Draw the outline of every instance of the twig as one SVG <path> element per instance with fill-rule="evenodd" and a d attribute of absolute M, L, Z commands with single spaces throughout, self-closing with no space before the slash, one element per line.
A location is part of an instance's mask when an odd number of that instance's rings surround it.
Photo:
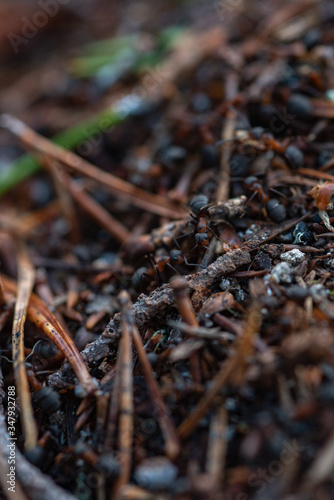
<path fill-rule="evenodd" d="M 120 474 L 115 487 L 116 492 L 124 485 L 129 482 L 131 469 L 132 455 L 133 431 L 133 377 L 132 354 L 131 323 L 130 301 L 127 292 L 124 291 L 119 294 L 119 299 L 121 307 L 122 321 L 122 358 L 120 368 L 122 373 L 120 382 L 121 382 L 120 404 L 119 427 L 118 446 L 119 452 Z"/>
<path fill-rule="evenodd" d="M 184 323 L 188 324 L 189 326 L 197 328 L 199 326 L 192 303 L 187 293 L 187 289 L 188 283 L 183 277 L 177 276 L 172 280 L 171 285 L 174 292 L 176 303 L 181 317 Z M 191 373 L 194 381 L 200 384 L 201 380 L 200 367 L 198 352 L 195 351 L 191 353 L 189 360 L 190 362 Z"/>
<path fill-rule="evenodd" d="M 227 200 L 228 198 L 230 187 L 230 167 L 229 162 L 233 149 L 234 145 L 232 140 L 234 136 L 236 121 L 236 112 L 231 109 L 228 109 L 226 114 L 224 126 L 222 130 L 221 138 L 223 142 L 221 148 L 219 182 L 216 194 L 216 201 L 222 202 Z M 227 90 L 227 94 L 226 99 L 231 100 L 236 94 L 238 87 L 238 78 L 236 73 L 232 72 L 228 75 L 226 84 Z"/>
<path fill-rule="evenodd" d="M 258 329 L 261 319 L 260 305 L 256 303 L 251 306 L 251 308 L 244 333 L 235 343 L 231 350 L 235 352 L 223 365 L 214 378 L 209 389 L 199 402 L 193 411 L 183 422 L 178 429 L 178 435 L 182 438 L 186 438 L 192 433 L 214 402 L 221 389 L 233 373 L 233 383 L 237 385 L 241 383 L 242 376 L 245 370 L 246 365 L 246 361 L 250 351 L 253 347 L 253 338 Z"/>
<path fill-rule="evenodd" d="M 322 180 L 334 181 L 334 176 L 325 172 L 322 172 L 314 169 L 308 168 L 299 168 L 297 172 L 306 176 Z"/>
<path fill-rule="evenodd" d="M 25 446 L 27 450 L 35 448 L 37 441 L 38 432 L 31 403 L 28 379 L 25 367 L 24 340 L 24 327 L 29 299 L 31 294 L 35 279 L 35 271 L 30 262 L 25 248 L 21 242 L 17 242 L 18 248 L 17 254 L 18 268 L 18 279 L 17 294 L 12 331 L 12 350 L 14 373 L 15 380 L 22 407 L 22 414 L 23 430 Z"/>
<path fill-rule="evenodd" d="M 185 213 L 176 206 L 165 198 L 145 191 L 133 185 L 102 170 L 70 151 L 66 150 L 35 132 L 19 120 L 6 114 L 0 115 L 0 126 L 7 129 L 16 136 L 29 148 L 59 162 L 71 171 L 76 172 L 90 178 L 109 189 L 116 197 L 120 197 L 137 206 L 145 210 L 150 211 L 156 214 L 174 219 L 178 218 Z"/>
<path fill-rule="evenodd" d="M 223 483 L 224 477 L 224 467 L 225 457 L 227 450 L 227 438 L 228 416 L 227 412 L 223 405 L 221 405 L 212 419 L 209 434 L 209 438 L 206 462 L 206 471 L 210 476 L 213 489 L 218 488 Z"/>
<path fill-rule="evenodd" d="M 327 440 L 325 444 L 320 451 L 305 475 L 302 482 L 301 487 L 301 491 L 309 491 L 311 487 L 312 489 L 319 484 L 324 482 L 332 477 L 333 470 L 334 464 L 334 432 Z"/>
<path fill-rule="evenodd" d="M 127 228 L 116 219 L 106 210 L 89 195 L 84 190 L 77 182 L 73 181 L 69 175 L 63 173 L 63 180 L 73 198 L 82 208 L 114 237 L 121 244 L 128 240 L 130 236 L 130 233 Z"/>
<path fill-rule="evenodd" d="M 66 188 L 66 183 L 64 183 L 65 179 L 59 175 L 59 171 L 63 175 L 64 173 L 59 162 L 50 160 L 48 156 L 42 155 L 41 158 L 41 162 L 46 168 L 50 173 L 53 180 L 58 197 L 61 209 L 70 226 L 70 232 L 72 239 L 74 243 L 78 243 L 80 240 L 80 233 L 79 226 L 77 220 L 78 220 L 72 200 Z"/>
<path fill-rule="evenodd" d="M 112 392 L 110 396 L 110 401 L 106 431 L 105 446 L 107 450 L 114 446 L 114 442 L 116 430 L 117 420 L 119 409 L 120 396 L 121 390 L 121 367 L 123 360 L 123 349 L 124 343 L 120 342 L 118 347 L 118 351 L 117 356 L 115 367 L 109 371 L 109 375 L 114 377 L 113 388 Z"/>
<path fill-rule="evenodd" d="M 83 361 L 79 352 L 73 342 L 73 341 L 62 327 L 58 321 L 48 309 L 41 299 L 34 294 L 31 294 L 27 311 L 27 318 L 42 330 L 55 344 L 65 356 L 72 367 L 77 377 L 79 382 L 87 393 L 94 394 L 97 389 L 97 383 L 90 375 Z M 6 290 L 12 294 L 16 294 L 16 286 L 14 282 L 7 277 L 1 276 Z"/>
<path fill-rule="evenodd" d="M 133 339 L 138 355 L 141 364 L 143 369 L 147 384 L 152 400 L 157 412 L 160 426 L 164 436 L 166 453 L 168 457 L 172 460 L 176 458 L 180 451 L 180 447 L 175 428 L 170 416 L 167 408 L 162 398 L 159 386 L 154 377 L 153 371 L 145 350 L 138 330 L 134 322 L 131 312 L 132 327 L 131 330 Z"/>

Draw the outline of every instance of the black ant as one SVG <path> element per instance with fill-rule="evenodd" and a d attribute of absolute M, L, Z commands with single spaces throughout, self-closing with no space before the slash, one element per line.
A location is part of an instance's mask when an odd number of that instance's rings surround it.
<path fill-rule="evenodd" d="M 51 342 L 50 341 L 45 339 L 40 339 L 42 340 L 37 341 L 34 346 L 32 351 L 29 356 L 33 354 L 35 354 L 38 358 L 47 359 L 51 359 L 56 357 L 59 352 L 58 348 Z"/>
<path fill-rule="evenodd" d="M 252 193 L 250 198 L 248 201 L 249 204 L 255 196 L 259 196 L 258 197 L 261 203 L 267 204 L 269 200 L 269 196 L 265 193 L 263 186 L 260 182 L 258 178 L 254 176 L 249 176 L 244 180 L 243 185 L 246 191 L 248 191 Z"/>
<path fill-rule="evenodd" d="M 27 376 L 30 384 L 34 390 L 36 394 L 35 399 L 35 403 L 44 411 L 49 414 L 55 413 L 59 409 L 61 405 L 61 400 L 60 395 L 49 386 L 44 386 L 37 378 L 32 366 L 27 368 Z"/>
<path fill-rule="evenodd" d="M 209 203 L 208 197 L 204 195 L 197 195 L 191 200 L 190 205 L 191 211 L 190 215 L 192 219 L 191 223 L 196 226 L 195 235 L 194 233 L 196 245 L 189 253 L 191 253 L 198 248 L 201 251 L 208 249 L 209 241 L 208 233 L 209 231 L 215 236 L 210 226 L 211 217 L 207 207 Z"/>
<path fill-rule="evenodd" d="M 251 176 L 246 178 L 243 184 L 246 190 L 250 191 L 252 194 L 248 201 L 249 204 L 255 196 L 259 196 L 258 197 L 261 203 L 265 205 L 267 216 L 274 222 L 280 223 L 286 219 L 286 208 L 279 200 L 275 198 L 271 198 L 265 193 L 264 188 L 256 176 Z M 281 195 L 282 194 L 272 188 L 269 190 L 277 193 L 277 194 Z"/>
<path fill-rule="evenodd" d="M 173 249 L 175 250 L 171 250 L 170 255 L 161 258 L 155 263 L 153 260 L 151 268 L 143 267 L 138 268 L 133 275 L 132 280 L 133 285 L 136 290 L 140 291 L 144 288 L 146 283 L 151 281 L 162 282 L 163 280 L 161 279 L 167 268 L 171 269 L 175 273 L 179 274 L 177 270 L 174 266 L 183 264 L 190 265 L 187 260 L 185 256 L 181 250 Z"/>
<path fill-rule="evenodd" d="M 55 413 L 59 409 L 61 405 L 61 400 L 60 395 L 49 386 L 43 386 L 37 393 L 35 399 L 36 404 L 44 411 L 49 414 Z"/>

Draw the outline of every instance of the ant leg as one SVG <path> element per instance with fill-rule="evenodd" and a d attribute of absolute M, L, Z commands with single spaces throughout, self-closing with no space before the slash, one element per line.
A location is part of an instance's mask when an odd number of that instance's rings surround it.
<path fill-rule="evenodd" d="M 193 263 L 189 263 L 189 262 L 184 255 L 184 261 L 187 266 L 191 266 L 198 267 L 198 264 Z"/>
<path fill-rule="evenodd" d="M 203 268 L 207 268 L 211 260 L 214 253 L 216 242 L 215 238 L 213 238 L 210 242 L 208 251 L 205 254 L 200 265 L 201 267 L 203 264 Z M 219 241 L 221 241 L 220 239 Z"/>
<path fill-rule="evenodd" d="M 178 246 L 179 249 L 180 247 L 180 246 L 177 241 L 179 239 L 181 239 L 185 237 L 191 235 L 189 234 L 193 234 L 193 230 L 191 231 L 178 236 L 173 239 L 174 243 Z"/>
<path fill-rule="evenodd" d="M 270 191 L 282 197 L 286 198 L 286 195 L 279 191 L 273 188 L 269 188 L 269 192 Z"/>
<path fill-rule="evenodd" d="M 208 225 L 208 229 L 212 234 L 214 238 L 215 238 L 222 243 L 223 243 L 222 239 L 216 234 L 215 233 Z"/>
<path fill-rule="evenodd" d="M 244 206 L 247 207 L 257 194 L 257 193 L 255 190 L 247 201 L 246 205 Z"/>
<path fill-rule="evenodd" d="M 152 268 L 154 268 L 156 266 L 156 262 L 155 262 L 153 254 L 148 254 L 150 255 L 146 255 L 145 257 L 148 261 Z"/>
<path fill-rule="evenodd" d="M 153 278 L 155 280 L 157 284 L 161 284 L 163 281 L 161 275 L 161 274 L 158 269 L 157 264 L 152 254 L 151 254 L 147 256 L 147 260 L 148 259 L 151 266 L 152 270 L 154 270 L 154 278 L 152 275 L 148 275 L 152 281 Z"/>
<path fill-rule="evenodd" d="M 262 192 L 260 200 L 260 213 L 261 213 L 264 207 L 264 196 Z"/>
<path fill-rule="evenodd" d="M 167 263 L 166 266 L 167 266 L 173 270 L 176 274 L 180 275 L 180 273 L 169 263 Z"/>
<path fill-rule="evenodd" d="M 192 253 L 194 250 L 204 248 L 207 250 L 209 250 L 209 247 L 205 245 L 201 244 L 203 245 L 198 246 L 200 245 L 195 245 L 188 253 L 188 255 Z"/>

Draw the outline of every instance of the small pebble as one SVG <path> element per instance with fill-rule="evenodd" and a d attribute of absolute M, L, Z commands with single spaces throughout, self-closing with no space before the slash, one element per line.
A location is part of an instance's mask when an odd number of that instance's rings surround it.
<path fill-rule="evenodd" d="M 305 258 L 305 257 L 304 253 L 297 249 L 293 249 L 293 250 L 286 252 L 281 255 L 281 260 L 290 264 L 293 266 L 295 266 L 302 262 Z"/>
<path fill-rule="evenodd" d="M 285 262 L 282 262 L 274 266 L 272 270 L 271 275 L 273 277 L 277 283 L 288 284 L 292 283 L 293 277 L 293 272 L 292 268 L 289 264 Z"/>
<path fill-rule="evenodd" d="M 221 281 L 220 285 L 219 285 L 222 290 L 225 291 L 231 286 L 231 281 L 229 279 L 223 278 Z"/>
<path fill-rule="evenodd" d="M 326 299 L 328 298 L 328 294 L 329 292 L 324 285 L 319 283 L 320 284 L 313 284 L 310 288 L 309 290 L 312 297 L 316 300 Z"/>
<path fill-rule="evenodd" d="M 141 462 L 141 463 L 136 469 L 134 475 L 136 481 L 138 485 L 151 491 L 162 490 L 172 486 L 177 477 L 178 471 L 177 467 L 166 458 L 161 456 L 149 458 Z"/>

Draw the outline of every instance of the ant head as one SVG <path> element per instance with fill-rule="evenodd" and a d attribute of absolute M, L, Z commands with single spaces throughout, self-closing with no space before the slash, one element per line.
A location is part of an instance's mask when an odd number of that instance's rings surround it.
<path fill-rule="evenodd" d="M 198 215 L 203 207 L 207 205 L 209 202 L 209 200 L 207 196 L 203 195 L 196 195 L 191 201 L 189 205 L 192 211 L 195 215 Z"/>
<path fill-rule="evenodd" d="M 170 259 L 175 262 L 177 262 L 182 255 L 183 257 L 183 253 L 182 251 L 177 249 L 172 249 L 170 253 Z"/>
<path fill-rule="evenodd" d="M 44 359 L 51 359 L 55 357 L 58 353 L 59 351 L 57 347 L 51 342 L 50 341 L 45 339 L 40 339 L 42 340 L 37 341 L 35 345 L 34 346 L 34 351 L 37 356 Z"/>
<path fill-rule="evenodd" d="M 207 233 L 196 233 L 195 236 L 196 243 L 199 245 L 203 244 L 207 241 L 208 237 Z"/>
<path fill-rule="evenodd" d="M 254 176 L 250 176 L 245 179 L 244 184 L 246 187 L 250 187 L 257 182 L 258 182 L 258 178 Z"/>
<path fill-rule="evenodd" d="M 143 282 L 145 279 L 147 271 L 148 271 L 146 267 L 139 267 L 135 272 L 132 277 L 132 283 L 136 291 L 141 291 L 141 290 L 143 286 Z"/>

